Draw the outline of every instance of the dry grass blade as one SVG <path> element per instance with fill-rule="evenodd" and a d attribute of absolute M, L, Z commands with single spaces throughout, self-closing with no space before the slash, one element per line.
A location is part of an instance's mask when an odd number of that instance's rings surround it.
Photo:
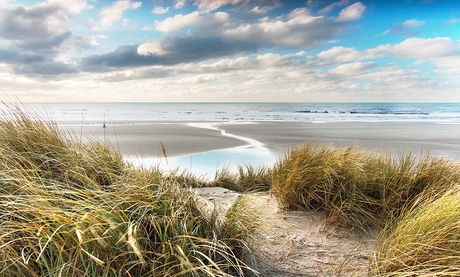
<path fill-rule="evenodd" d="M 163 174 L 157 169 L 136 168 L 124 163 L 121 154 L 106 144 L 96 141 L 84 143 L 80 140 L 72 140 L 52 123 L 45 122 L 15 107 L 8 111 L 0 120 L 0 228 L 0 276 L 7 276 L 119 276 L 225 276 L 230 273 L 240 277 L 247 267 L 240 256 L 236 255 L 244 246 L 249 234 L 246 227 L 240 222 L 228 221 L 224 226 L 234 232 L 229 232 L 202 207 L 195 194 L 186 189 L 173 178 L 163 178 Z M 250 209 L 245 209 L 244 214 L 251 214 Z"/>
<path fill-rule="evenodd" d="M 381 242 L 377 250 L 377 254 L 372 269 L 377 274 L 384 276 L 457 276 L 460 272 L 460 191 L 459 186 L 447 191 L 427 196 L 422 196 L 418 203 L 408 208 L 397 222 L 390 225 L 382 232 Z"/>
<path fill-rule="evenodd" d="M 442 191 L 448 189 L 460 181 L 460 172 L 454 169 L 459 167 L 448 160 L 440 158 L 431 158 L 427 155 L 417 159 L 410 154 L 402 156 L 399 161 L 377 153 L 367 153 L 354 147 L 343 148 L 323 147 L 316 147 L 310 144 L 292 150 L 290 154 L 276 165 L 273 171 L 273 182 L 271 190 L 277 197 L 281 205 L 287 209 L 294 209 L 325 210 L 331 222 L 362 229 L 370 227 L 382 228 L 389 216 L 398 217 L 402 209 L 414 201 L 421 193 L 428 194 L 433 190 Z"/>

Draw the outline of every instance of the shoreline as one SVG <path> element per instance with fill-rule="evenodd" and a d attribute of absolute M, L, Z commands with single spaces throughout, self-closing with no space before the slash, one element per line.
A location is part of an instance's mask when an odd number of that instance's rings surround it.
<path fill-rule="evenodd" d="M 429 151 L 431 156 L 443 156 L 460 162 L 460 128 L 456 125 L 434 122 L 402 122 L 398 121 L 364 122 L 352 122 L 348 121 L 340 122 L 315 123 L 311 122 L 290 122 L 261 122 L 250 127 L 245 126 L 227 125 L 226 131 L 237 134 L 244 134 L 260 141 L 278 153 L 288 150 L 293 147 L 299 146 L 307 142 L 311 142 L 318 145 L 346 147 L 354 145 L 368 151 L 377 151 L 394 156 L 411 152 L 415 155 L 419 155 Z"/>
<path fill-rule="evenodd" d="M 316 145 L 344 147 L 354 145 L 367 151 L 377 151 L 396 157 L 411 152 L 415 157 L 428 153 L 432 156 L 442 156 L 460 162 L 460 129 L 453 125 L 431 122 L 352 122 L 348 121 L 320 123 L 293 121 L 208 121 L 174 122 L 135 123 L 117 124 L 107 123 L 105 129 L 100 125 L 66 125 L 76 139 L 95 139 L 107 142 L 120 151 L 125 159 L 146 165 L 165 164 L 170 168 L 181 167 L 185 169 L 192 167 L 196 169 L 203 168 L 199 173 L 213 172 L 224 167 L 248 163 L 252 165 L 270 165 L 287 153 L 292 148 L 310 142 Z"/>

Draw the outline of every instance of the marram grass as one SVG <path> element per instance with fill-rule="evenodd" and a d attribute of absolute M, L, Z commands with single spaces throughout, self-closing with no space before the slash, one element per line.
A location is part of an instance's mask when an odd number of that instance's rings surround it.
<path fill-rule="evenodd" d="M 15 107 L 9 107 L 0 121 L 0 276 L 246 276 L 257 273 L 244 262 L 251 261 L 248 244 L 261 223 L 246 197 L 242 197 L 223 215 L 199 199 L 189 187 L 220 186 L 242 192 L 270 190 L 284 209 L 305 209 L 326 211 L 329 222 L 361 230 L 376 228 L 379 232 L 378 243 L 369 266 L 369 276 L 460 276 L 460 188 L 460 166 L 446 159 L 427 156 L 417 157 L 407 154 L 394 158 L 375 152 L 367 152 L 355 147 L 317 147 L 310 144 L 295 148 L 272 168 L 257 168 L 247 165 L 239 166 L 237 173 L 224 169 L 217 172 L 214 180 L 209 182 L 189 174 L 172 174 L 166 177 L 157 169 L 136 168 L 124 162 L 119 152 L 99 141 L 83 143 L 58 129 L 52 121 L 43 121 Z"/>
<path fill-rule="evenodd" d="M 276 196 L 282 207 L 286 209 L 297 209 L 322 210 L 326 212 L 329 220 L 338 224 L 360 229 L 375 228 L 381 229 L 386 222 L 400 216 L 404 207 L 413 203 L 419 195 L 445 191 L 460 183 L 460 166 L 447 159 L 432 157 L 427 155 L 417 158 L 410 154 L 403 155 L 398 159 L 374 152 L 366 152 L 355 147 L 339 148 L 314 146 L 309 143 L 301 147 L 295 148 L 273 168 L 273 177 L 271 190 Z"/>
<path fill-rule="evenodd" d="M 372 275 L 385 276 L 460 276 L 460 186 L 442 193 L 437 193 L 418 199 L 422 204 L 418 203 L 408 208 L 396 223 L 392 223 L 382 232 L 373 263 L 371 267 Z"/>
<path fill-rule="evenodd" d="M 214 186 L 218 186 L 226 188 L 234 191 L 241 192 L 248 192 L 267 191 L 270 189 L 272 178 L 271 169 L 263 166 L 257 167 L 248 164 L 246 165 L 239 165 L 237 168 L 237 172 L 231 172 L 227 167 L 217 171 L 213 180 L 207 185 Z"/>
<path fill-rule="evenodd" d="M 369 276 L 460 276 L 460 167 L 458 163 L 442 158 L 425 155 L 417 158 L 410 154 L 402 155 L 397 159 L 377 153 L 368 153 L 354 147 L 343 148 L 320 147 L 307 144 L 294 149 L 274 167 L 271 190 L 283 208 L 292 209 L 322 210 L 326 212 L 329 222 L 361 230 L 371 228 L 379 230 L 378 243 L 369 267 Z"/>
<path fill-rule="evenodd" d="M 158 170 L 137 168 L 124 163 L 120 154 L 104 144 L 96 141 L 85 143 L 70 139 L 52 123 L 40 120 L 13 107 L 3 114 L 0 125 L 0 276 L 242 276 L 253 271 L 242 260 L 248 248 L 247 243 L 257 226 L 257 216 L 247 207 L 239 208 L 245 201 L 238 201 L 226 215 L 218 215 L 217 210 L 204 207 L 193 192 L 170 178 L 163 178 Z"/>

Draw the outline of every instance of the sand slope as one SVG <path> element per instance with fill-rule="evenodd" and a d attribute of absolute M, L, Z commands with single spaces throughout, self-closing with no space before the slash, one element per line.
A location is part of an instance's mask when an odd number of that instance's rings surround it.
<path fill-rule="evenodd" d="M 322 214 L 318 212 L 288 211 L 280 211 L 275 199 L 267 193 L 252 193 L 248 196 L 253 207 L 260 210 L 260 214 L 268 224 L 256 235 L 256 242 L 252 245 L 256 258 L 255 266 L 262 276 L 276 277 L 299 276 L 367 276 L 367 267 L 375 242 L 376 234 L 359 234 L 327 225 Z M 241 194 L 222 188 L 203 188 L 197 190 L 198 195 L 219 207 L 223 213 Z"/>

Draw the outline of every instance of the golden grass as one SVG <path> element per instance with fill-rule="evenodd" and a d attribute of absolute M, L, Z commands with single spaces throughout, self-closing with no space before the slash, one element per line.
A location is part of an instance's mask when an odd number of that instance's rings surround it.
<path fill-rule="evenodd" d="M 124 162 L 120 153 L 103 143 L 96 141 L 84 143 L 59 130 L 52 121 L 43 121 L 17 107 L 9 107 L 0 121 L 0 276 L 246 276 L 257 273 L 244 261 L 251 261 L 248 244 L 262 223 L 247 198 L 242 196 L 224 215 L 202 204 L 190 187 L 220 186 L 240 192 L 259 191 L 271 191 L 283 209 L 325 210 L 329 222 L 358 230 L 379 229 L 379 242 L 369 267 L 370 276 L 460 276 L 460 168 L 458 164 L 446 159 L 426 156 L 416 157 L 408 153 L 395 158 L 375 152 L 366 152 L 353 146 L 348 148 L 316 147 L 310 144 L 295 148 L 272 168 L 241 165 L 236 173 L 225 169 L 217 172 L 213 181 L 207 182 L 186 172 L 180 174 L 176 172 L 166 177 L 157 169 L 136 168 Z"/>
<path fill-rule="evenodd" d="M 120 153 L 100 142 L 84 143 L 70 139 L 51 122 L 45 122 L 23 112 L 18 107 L 9 107 L 0 122 L 0 276 L 242 276 L 253 271 L 242 260 L 247 250 L 247 242 L 257 225 L 257 215 L 248 208 L 240 209 L 240 201 L 224 216 L 216 216 L 217 210 L 204 209 L 190 189 L 186 189 L 172 178 L 164 178 L 157 169 L 135 168 L 123 162 Z"/>
<path fill-rule="evenodd" d="M 266 167 L 255 167 L 251 165 L 245 164 L 247 165 L 239 165 L 237 168 L 237 172 L 231 172 L 227 167 L 217 171 L 213 180 L 206 185 L 208 186 L 217 186 L 229 189 L 238 192 L 246 192 L 267 191 L 270 189 L 272 178 L 271 169 Z"/>
<path fill-rule="evenodd" d="M 460 173 L 458 165 L 446 159 L 438 158 L 432 158 L 427 155 L 417 158 L 410 154 L 401 156 L 399 160 L 375 152 L 371 153 L 352 147 L 345 148 L 323 147 L 316 147 L 309 143 L 301 147 L 293 149 L 284 159 L 278 162 L 273 171 L 273 178 L 271 190 L 285 209 L 297 209 L 320 210 L 326 211 L 330 222 L 364 230 L 369 227 L 382 228 L 386 221 L 399 217 L 404 207 L 412 203 L 422 193 L 428 193 L 432 190 L 441 191 L 447 190 L 460 181 Z"/>
<path fill-rule="evenodd" d="M 416 203 L 407 209 L 398 221 L 387 226 L 382 234 L 376 251 L 376 255 L 371 268 L 373 275 L 386 276 L 460 276 L 460 186 L 444 192 L 422 197 L 417 200 L 421 203 Z"/>
<path fill-rule="evenodd" d="M 307 144 L 294 150 L 274 167 L 271 190 L 284 209 L 294 209 L 321 210 L 326 212 L 329 222 L 365 231 L 369 228 L 375 228 L 380 231 L 378 245 L 369 268 L 369 276 L 460 276 L 460 168 L 459 164 L 443 158 L 431 157 L 427 154 L 418 158 L 409 153 L 397 159 L 377 153 L 368 153 L 354 147 L 343 148 L 317 147 Z"/>

